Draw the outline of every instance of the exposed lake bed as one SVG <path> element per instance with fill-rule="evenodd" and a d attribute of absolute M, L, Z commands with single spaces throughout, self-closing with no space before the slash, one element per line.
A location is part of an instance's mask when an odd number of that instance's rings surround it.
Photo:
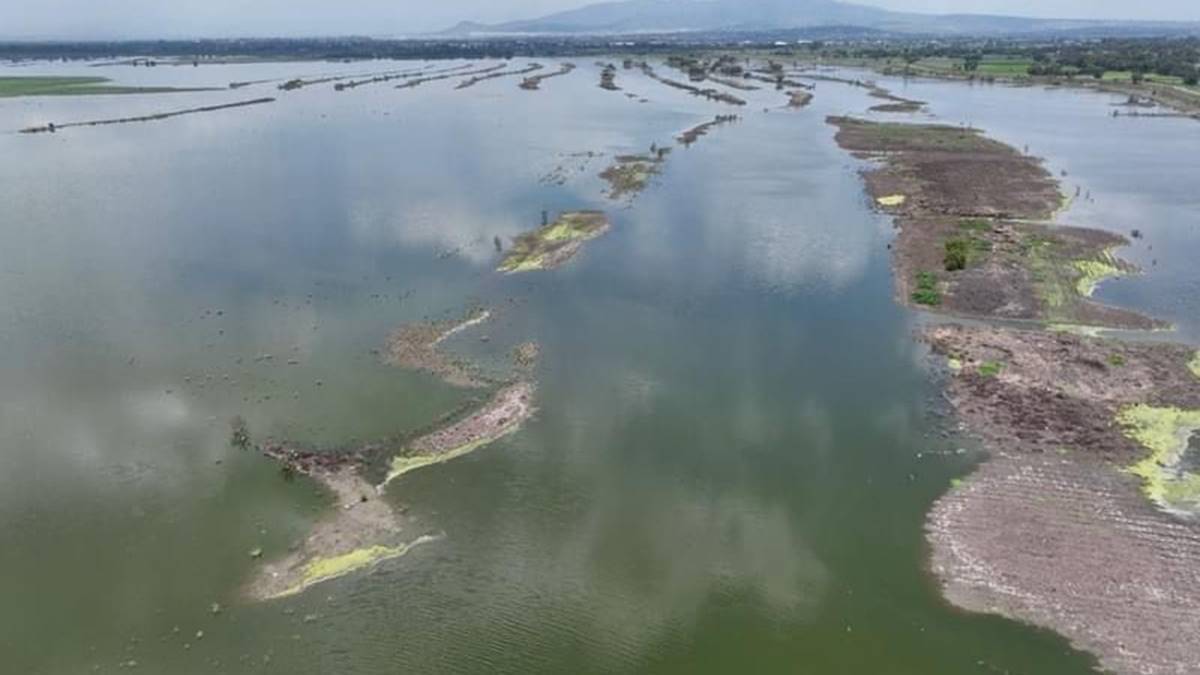
<path fill-rule="evenodd" d="M 923 409 L 931 380 L 905 304 L 964 316 L 1093 327 L 1156 328 L 1179 320 L 1106 295 L 1109 286 L 1155 278 L 1156 264 L 1125 262 L 1123 246 L 1146 247 L 1183 231 L 1065 228 L 1053 221 L 1063 199 L 1047 168 L 981 139 L 989 132 L 950 127 L 990 168 L 949 168 L 870 179 L 864 200 L 858 172 L 873 168 L 838 149 L 826 117 L 864 116 L 885 97 L 893 115 L 942 110 L 968 87 L 872 96 L 871 89 L 821 81 L 811 100 L 787 114 L 727 112 L 734 97 L 750 111 L 779 109 L 781 94 L 767 87 L 699 94 L 637 67 L 620 70 L 621 88 L 658 99 L 641 106 L 596 87 L 607 66 L 540 61 L 551 81 L 518 63 L 396 64 L 394 69 L 282 63 L 197 68 L 199 80 L 259 82 L 304 72 L 309 80 L 353 76 L 291 91 L 272 106 L 63 134 L 3 138 L 42 179 L 76 151 L 100 153 L 111 173 L 85 182 L 90 160 L 63 176 L 72 198 L 13 181 L 4 198 L 43 227 L 70 215 L 90 249 L 25 229 L 8 233 L 10 251 L 45 247 L 113 286 L 87 289 L 95 304 L 112 292 L 139 299 L 120 323 L 61 300 L 59 282 L 6 255 L 0 271 L 47 310 L 10 298 L 6 338 L 25 362 L 4 365 L 53 409 L 79 405 L 36 354 L 48 334 L 61 351 L 56 365 L 112 362 L 107 380 L 122 402 L 87 430 L 62 437 L 38 417 L 10 428 L 5 445 L 41 448 L 5 458 L 7 476 L 55 465 L 69 486 L 76 463 L 136 486 L 101 524 L 127 548 L 103 550 L 96 575 L 118 580 L 133 558 L 156 571 L 207 568 L 193 598 L 156 590 L 107 629 L 100 608 L 73 621 L 82 646 L 48 656 L 47 618 L 25 626 L 18 663 L 40 673 L 136 660 L 165 672 L 198 672 L 248 655 L 263 672 L 379 671 L 403 662 L 438 672 L 529 670 L 717 671 L 756 659 L 765 672 L 795 668 L 959 672 L 980 666 L 1024 672 L 1089 672 L 1094 662 L 1058 638 L 1016 623 L 950 611 L 926 576 L 922 534 L 930 507 L 934 566 L 954 604 L 1055 628 L 1113 668 L 1168 667 L 1195 649 L 1185 638 L 1152 659 L 1106 655 L 1125 629 L 1159 620 L 1154 604 L 1136 606 L 1145 622 L 1105 604 L 1114 626 L 1074 634 L 1044 601 L 1055 578 L 971 539 L 1008 507 L 1036 522 L 1059 502 L 1031 503 L 1013 481 L 1070 474 L 1069 522 L 1004 533 L 1014 557 L 1040 555 L 1047 531 L 1083 537 L 1088 490 L 1174 541 L 1175 560 L 1191 560 L 1191 527 L 1138 488 L 1160 466 L 1161 495 L 1186 494 L 1187 452 L 1174 445 L 1138 474 L 1124 472 L 1152 453 L 1138 438 L 1163 435 L 1140 408 L 1192 410 L 1191 347 L 1103 341 L 1039 330 L 929 328 L 924 338 L 962 367 L 946 384 L 960 419 L 998 455 L 935 504 L 969 464 Z M 228 419 L 244 414 L 252 438 L 293 438 L 278 448 L 284 467 L 333 446 L 352 451 L 293 483 L 228 447 Z M 210 200 L 162 186 L 145 191 L 146 214 L 96 196 L 156 182 L 121 147 L 140 133 L 178 154 L 155 155 L 156 171 L 206 177 Z M 60 517 L 15 489 L 9 536 L 34 551 L 56 545 L 22 523 L 66 523 L 90 506 L 90 491 L 65 502 Z M 139 116 L 106 102 L 96 111 L 90 101 L 0 107 L 8 129 L 45 120 Z M 1094 94 L 993 89 L 966 95 L 1051 102 L 1110 123 Z M 164 254 L 141 278 L 122 269 L 123 251 L 97 234 L 116 224 Z M 538 168 L 574 149 L 616 159 L 604 176 L 584 169 L 541 182 Z M 195 524 L 206 549 L 189 564 L 154 549 L 179 520 Z M 1025 595 L 998 595 L 969 562 L 986 558 L 1034 583 Z M 257 193 L 242 187 L 250 173 L 221 176 L 212 138 L 239 138 L 235 154 L 265 180 Z M 1145 558 L 1127 571 L 1160 570 L 1187 603 L 1186 567 L 1158 566 L 1168 554 L 1125 542 Z M 1052 347 L 1081 384 L 1059 398 L 1036 365 Z M 232 513 L 187 515 L 227 480 Z M 254 163 L 255 154 L 284 142 L 301 151 L 290 166 Z M 169 637 L 174 624 L 205 620 L 204 637 L 184 650 Z M 993 201 L 996 175 L 1022 178 L 1021 198 Z M 97 608 L 134 592 L 113 580 L 90 595 Z M 923 271 L 934 272 L 938 306 L 914 301 Z M 214 226 L 228 244 L 200 251 L 186 246 Z M 17 390 L 5 392 L 10 423 L 33 403 Z M 450 147 L 450 169 L 430 168 L 419 157 Z M 406 88 L 334 85 L 398 77 Z M 949 174 L 967 186 L 946 198 L 936 179 Z M 1087 202 L 1061 216 L 1092 228 Z M 1010 457 L 1004 437 L 1036 440 Z M 1055 606 L 1099 592 L 1081 584 Z M 248 583 L 271 603 L 240 602 Z M 1145 634 L 1170 640 L 1186 620 Z M 947 255 L 962 248 L 963 269 L 946 270 Z M 377 445 L 379 458 L 359 463 L 355 450 Z M 169 515 L 126 517 L 166 503 Z M 861 646 L 887 643 L 886 662 Z M 53 597 L 51 573 L 32 584 Z M 259 526 L 222 541 L 243 520 Z M 53 319 L 97 328 L 81 335 Z M 121 98 L 151 110 L 165 101 Z M 1080 464 L 1090 445 L 1109 448 Z M 849 306 L 872 318 L 845 318 Z"/>

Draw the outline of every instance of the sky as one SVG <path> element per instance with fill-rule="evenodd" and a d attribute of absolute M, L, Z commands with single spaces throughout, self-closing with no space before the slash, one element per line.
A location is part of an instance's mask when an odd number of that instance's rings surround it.
<path fill-rule="evenodd" d="M 96 38 L 345 35 L 391 36 L 441 30 L 463 20 L 494 22 L 535 17 L 558 10 L 590 4 L 588 0 L 369 0 L 0 0 L 0 38 Z M 870 4 L 890 9 L 936 13 L 983 13 L 1066 18 L 1113 18 L 1200 21 L 1200 0 L 1145 0 L 1135 3 L 1124 0 L 857 0 L 861 4 Z"/>

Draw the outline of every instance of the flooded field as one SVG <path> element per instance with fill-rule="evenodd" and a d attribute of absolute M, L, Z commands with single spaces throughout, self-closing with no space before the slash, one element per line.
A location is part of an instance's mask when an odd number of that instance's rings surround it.
<path fill-rule="evenodd" d="M 932 576 L 924 526 L 931 507 L 982 459 L 977 444 L 954 431 L 941 374 L 914 333 L 926 319 L 895 300 L 892 221 L 863 190 L 864 161 L 839 148 L 827 116 L 969 125 L 1045 161 L 1072 201 L 1057 220 L 1131 237 L 1119 254 L 1145 272 L 1100 283 L 1094 299 L 1172 323 L 1174 341 L 1200 341 L 1200 278 L 1188 252 L 1200 250 L 1200 195 L 1193 186 L 1200 139 L 1194 120 L 1111 118 L 1112 96 L 1085 92 L 876 78 L 902 112 L 877 111 L 880 91 L 820 79 L 802 108 L 788 91 L 704 82 L 705 95 L 676 86 L 688 77 L 665 66 L 612 68 L 603 89 L 606 59 L 484 61 L 246 64 L 142 67 L 38 64 L 0 69 L 0 75 L 106 77 L 120 86 L 216 90 L 0 99 L 0 471 L 0 651 L 10 672 L 296 673 L 765 672 L 1089 674 L 1097 661 L 1052 632 L 950 606 Z M 392 538 L 322 556 L 309 536 L 345 510 Z M 363 461 L 336 484 L 257 452 L 266 443 Z M 246 591 L 270 564 L 301 558 L 300 579 L 259 594 Z M 533 396 L 509 413 L 495 391 Z M 397 353 L 396 334 L 429 338 Z M 97 126 L 67 126 L 97 120 L 138 120 Z"/>

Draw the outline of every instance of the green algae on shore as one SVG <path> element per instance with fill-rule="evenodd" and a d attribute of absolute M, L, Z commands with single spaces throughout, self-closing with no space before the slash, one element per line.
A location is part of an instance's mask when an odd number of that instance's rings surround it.
<path fill-rule="evenodd" d="M 296 595 L 315 585 L 342 577 L 357 571 L 372 567 L 382 562 L 403 556 L 417 546 L 433 540 L 431 536 L 422 536 L 412 542 L 396 546 L 376 545 L 355 550 L 345 554 L 332 557 L 315 559 L 304 566 L 300 582 L 266 599 L 277 599 Z"/>
<path fill-rule="evenodd" d="M 1192 361 L 1189 362 L 1188 366 L 1191 371 L 1196 377 L 1200 378 L 1200 351 L 1197 351 Z"/>
<path fill-rule="evenodd" d="M 1126 435 L 1152 451 L 1149 456 L 1128 468 L 1129 472 L 1143 479 L 1143 490 L 1147 497 L 1167 511 L 1179 513 L 1195 513 L 1200 506 L 1200 474 L 1184 469 L 1181 465 L 1192 434 L 1200 430 L 1200 410 L 1188 410 L 1172 407 L 1156 407 L 1140 404 L 1122 409 L 1116 418 Z"/>
<path fill-rule="evenodd" d="M 1119 264 L 1112 254 L 1112 248 L 1104 251 L 1098 259 L 1084 260 L 1075 260 L 1074 265 L 1081 275 L 1076 282 L 1076 289 L 1081 297 L 1091 297 L 1100 283 L 1108 279 L 1123 276 L 1128 273 L 1128 268 Z"/>
<path fill-rule="evenodd" d="M 394 480 L 413 471 L 460 457 L 486 446 L 518 430 L 522 424 L 536 412 L 533 402 L 535 387 L 531 382 L 518 382 L 498 392 L 485 406 L 456 423 L 438 430 L 407 445 L 391 460 L 388 475 L 377 488 L 381 490 Z"/>
<path fill-rule="evenodd" d="M 498 268 L 499 272 L 514 273 L 551 269 L 560 266 L 576 255 L 584 243 L 603 234 L 610 227 L 605 213 L 598 211 L 574 211 L 563 213 L 553 222 L 535 231 L 523 234 L 515 239 L 513 245 Z"/>

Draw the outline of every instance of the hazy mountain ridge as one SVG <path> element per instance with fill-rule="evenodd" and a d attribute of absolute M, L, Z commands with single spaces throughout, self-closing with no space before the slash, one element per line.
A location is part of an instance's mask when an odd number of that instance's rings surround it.
<path fill-rule="evenodd" d="M 490 25 L 465 22 L 448 31 L 455 34 L 514 33 L 609 33 L 618 34 L 660 32 L 742 30 L 772 30 L 829 26 L 850 26 L 901 33 L 966 34 L 1021 34 L 1110 28 L 1190 30 L 1200 33 L 1200 24 L 1190 23 L 1041 19 L 1012 16 L 958 14 L 934 15 L 899 12 L 834 0 L 626 0 L 599 3 L 534 19 Z"/>

